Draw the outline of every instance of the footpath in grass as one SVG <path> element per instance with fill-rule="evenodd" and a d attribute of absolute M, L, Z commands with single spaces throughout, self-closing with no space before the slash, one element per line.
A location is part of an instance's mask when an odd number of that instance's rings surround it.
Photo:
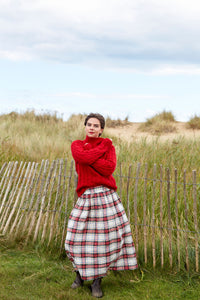
<path fill-rule="evenodd" d="M 48 299 L 70 299 L 85 300 L 94 299 L 91 295 L 89 287 L 92 282 L 86 282 L 83 287 L 73 291 L 70 287 L 75 277 L 71 263 L 66 259 L 51 257 L 46 254 L 40 253 L 36 250 L 30 251 L 25 250 L 9 249 L 4 246 L 0 245 L 0 299 L 5 300 L 11 300 L 25 299 L 29 300 Z M 200 274 L 176 274 L 168 272 L 161 272 L 143 269 L 135 271 L 117 272 L 109 272 L 108 276 L 102 280 L 102 287 L 104 294 L 103 299 L 116 299 L 114 300 L 123 299 L 129 300 L 150 299 L 154 300 L 159 299 L 171 300 L 180 299 L 200 299 Z"/>

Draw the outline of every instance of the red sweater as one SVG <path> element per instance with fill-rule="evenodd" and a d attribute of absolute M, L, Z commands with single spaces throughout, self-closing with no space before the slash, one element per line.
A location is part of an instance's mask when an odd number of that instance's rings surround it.
<path fill-rule="evenodd" d="M 71 147 L 72 155 L 75 161 L 76 169 L 78 176 L 78 182 L 76 191 L 79 197 L 83 194 L 86 189 L 102 185 L 112 189 L 116 190 L 117 188 L 115 180 L 112 175 L 116 167 L 116 156 L 115 149 L 113 145 L 111 140 L 107 138 L 89 138 L 87 135 L 85 140 L 77 140 L 71 143 Z"/>

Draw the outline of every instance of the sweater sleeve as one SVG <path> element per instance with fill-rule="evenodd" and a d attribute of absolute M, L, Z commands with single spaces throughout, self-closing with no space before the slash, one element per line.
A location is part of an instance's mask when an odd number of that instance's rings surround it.
<path fill-rule="evenodd" d="M 112 142 L 108 139 L 107 138 L 103 140 L 97 147 L 87 150 L 84 148 L 83 141 L 77 140 L 73 142 L 72 141 L 71 147 L 72 155 L 74 159 L 77 163 L 90 165 L 93 163 L 102 156 L 107 151 L 110 146 Z"/>
<path fill-rule="evenodd" d="M 97 172 L 104 176 L 107 176 L 112 175 L 116 167 L 116 155 L 114 146 L 112 146 L 109 151 L 106 158 L 100 158 L 93 163 L 92 166 Z"/>

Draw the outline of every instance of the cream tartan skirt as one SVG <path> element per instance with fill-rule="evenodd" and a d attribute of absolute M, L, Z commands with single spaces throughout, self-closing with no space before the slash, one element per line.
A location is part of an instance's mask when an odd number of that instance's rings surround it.
<path fill-rule="evenodd" d="M 78 198 L 77 202 L 70 215 L 68 223 L 67 234 L 65 244 L 65 249 L 68 257 L 72 262 L 75 270 L 79 272 L 83 280 L 92 280 L 96 278 L 106 276 L 108 270 L 132 270 L 137 268 L 137 260 L 129 222 L 119 196 L 115 191 L 103 186 L 88 189 Z"/>

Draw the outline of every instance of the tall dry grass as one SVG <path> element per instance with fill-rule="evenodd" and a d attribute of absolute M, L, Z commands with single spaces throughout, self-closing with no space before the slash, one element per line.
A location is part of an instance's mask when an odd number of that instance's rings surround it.
<path fill-rule="evenodd" d="M 55 115 L 44 114 L 38 115 L 33 111 L 27 111 L 26 113 L 20 114 L 13 112 L 9 114 L 0 116 L 0 163 L 7 161 L 14 160 L 32 161 L 41 162 L 42 159 L 48 159 L 51 161 L 58 158 L 71 158 L 70 146 L 72 141 L 78 139 L 84 139 L 85 135 L 84 124 L 85 115 L 72 115 L 66 122 Z M 102 137 L 111 137 L 116 149 L 118 163 L 124 164 L 136 162 L 147 163 L 150 167 L 156 164 L 171 168 L 176 168 L 180 170 L 186 169 L 190 170 L 195 169 L 199 170 L 200 164 L 200 155 L 199 157 L 200 142 L 198 139 L 189 140 L 182 136 L 178 136 L 170 141 L 160 142 L 159 136 L 151 142 L 147 141 L 147 137 L 136 141 L 134 140 L 127 142 L 118 137 L 107 134 L 106 127 Z M 166 113 L 160 116 L 163 119 L 172 120 L 174 117 Z M 158 122 L 159 117 L 155 116 L 156 122 Z M 110 119 L 108 119 L 108 127 L 109 125 Z"/>
<path fill-rule="evenodd" d="M 83 126 L 83 116 L 73 116 L 66 122 L 54 115 L 45 114 L 43 115 L 36 115 L 34 111 L 27 111 L 26 113 L 20 114 L 13 112 L 7 115 L 0 115 L 0 135 L 1 139 L 0 150 L 0 157 L 1 161 L 16 160 L 24 160 L 40 162 L 43 159 L 47 159 L 52 160 L 58 158 L 63 158 L 71 155 L 70 150 L 70 145 L 73 140 L 78 138 L 82 138 L 84 133 Z"/>
<path fill-rule="evenodd" d="M 186 123 L 187 128 L 191 129 L 195 129 L 199 130 L 200 128 L 200 116 L 194 115 L 194 116 L 190 118 L 190 119 L 187 123 L 187 125 Z"/>
<path fill-rule="evenodd" d="M 139 130 L 148 132 L 152 134 L 159 135 L 165 133 L 177 132 L 176 131 L 176 127 L 174 126 L 175 118 L 172 112 L 168 112 L 164 110 L 163 112 L 159 113 L 152 117 L 147 119 L 146 122 L 142 123 L 139 128 Z"/>

